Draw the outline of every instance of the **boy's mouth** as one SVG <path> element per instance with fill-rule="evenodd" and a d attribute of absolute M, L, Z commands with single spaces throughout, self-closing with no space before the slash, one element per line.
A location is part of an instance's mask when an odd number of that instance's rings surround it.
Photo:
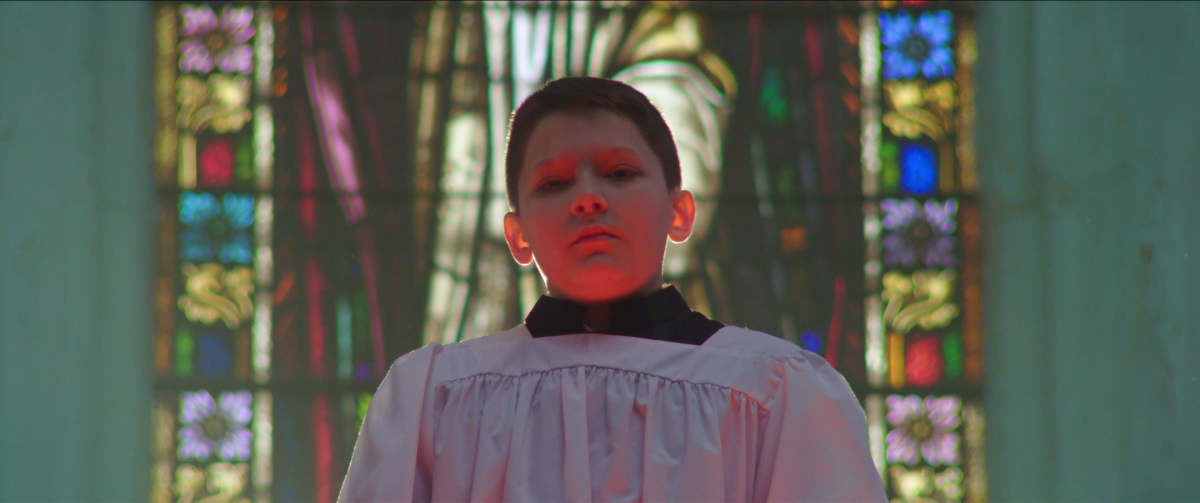
<path fill-rule="evenodd" d="M 572 244 L 577 244 L 600 240 L 617 238 L 617 236 L 602 226 L 593 225 L 586 227 L 581 230 Z"/>

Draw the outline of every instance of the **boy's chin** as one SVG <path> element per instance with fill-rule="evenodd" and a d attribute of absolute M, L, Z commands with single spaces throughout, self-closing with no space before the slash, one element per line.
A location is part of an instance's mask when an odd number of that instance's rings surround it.
<path fill-rule="evenodd" d="M 572 300 L 582 303 L 594 303 L 614 301 L 637 293 L 651 278 L 640 279 L 629 267 L 621 267 L 617 264 L 593 263 L 585 266 L 574 272 L 572 280 L 563 284 L 561 288 L 563 294 Z"/>

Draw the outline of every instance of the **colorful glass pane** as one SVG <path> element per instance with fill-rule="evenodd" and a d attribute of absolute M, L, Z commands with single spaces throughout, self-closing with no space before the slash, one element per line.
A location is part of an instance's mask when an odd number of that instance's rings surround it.
<path fill-rule="evenodd" d="M 249 264 L 253 259 L 251 227 L 254 222 L 254 199 L 253 195 L 226 194 L 220 198 L 211 193 L 184 192 L 180 198 L 180 219 L 185 228 L 180 233 L 181 260 L 190 261 L 204 261 L 217 260 L 224 263 Z"/>
<path fill-rule="evenodd" d="M 260 501 L 333 501 L 374 390 L 395 358 L 430 341 L 454 342 L 517 325 L 546 288 L 536 270 L 512 263 L 499 222 L 507 209 L 503 173 L 507 122 L 515 105 L 549 78 L 588 74 L 625 81 L 658 103 L 677 140 L 685 187 L 696 196 L 698 219 L 691 240 L 667 248 L 664 273 L 694 309 L 724 322 L 774 333 L 826 358 L 863 397 L 875 461 L 894 501 L 981 501 L 987 496 L 983 449 L 980 230 L 972 138 L 975 48 L 971 6 L 909 2 L 863 3 L 839 7 L 738 5 L 738 15 L 720 15 L 701 4 L 602 2 L 397 4 L 386 6 L 193 2 L 156 6 L 156 179 L 163 184 L 156 271 L 154 364 L 157 380 L 152 500 L 215 497 L 215 488 Z M 225 459 L 195 414 L 183 415 L 183 404 L 211 400 L 217 411 L 225 392 L 251 395 L 248 422 L 226 425 L 251 435 Z"/>
<path fill-rule="evenodd" d="M 180 70 L 186 72 L 196 72 L 204 75 L 215 69 L 225 73 L 237 73 L 248 74 L 253 71 L 253 50 L 248 43 L 254 34 L 253 19 L 253 8 L 228 6 L 221 8 L 219 18 L 211 5 L 185 5 L 180 8 L 182 23 L 180 34 L 184 37 L 180 44 Z"/>
<path fill-rule="evenodd" d="M 931 465 L 956 465 L 960 463 L 960 437 L 958 429 L 961 423 L 961 398 L 951 395 L 945 396 L 889 395 L 886 400 L 889 431 L 887 438 L 887 460 L 892 463 L 899 463 L 912 466 L 922 462 Z"/>
<path fill-rule="evenodd" d="M 201 331 L 197 341 L 197 370 L 203 377 L 226 377 L 232 372 L 233 358 L 233 344 L 231 334 L 215 331 Z"/>
<path fill-rule="evenodd" d="M 229 185 L 233 178 L 235 156 L 233 139 L 228 136 L 217 136 L 208 138 L 200 143 L 198 162 L 200 185 L 206 187 L 223 187 Z"/>
<path fill-rule="evenodd" d="M 949 11 L 922 12 L 916 18 L 908 11 L 880 14 L 880 24 L 881 40 L 884 46 L 883 55 L 883 78 L 888 79 L 912 78 L 919 75 L 929 79 L 952 77 L 954 68 L 953 52 L 949 45 L 953 38 L 952 15 Z"/>
<path fill-rule="evenodd" d="M 890 141 L 882 143 L 879 149 L 879 154 L 881 173 L 881 182 L 885 193 L 893 193 L 897 191 L 900 185 L 901 173 L 898 150 L 896 142 Z"/>
<path fill-rule="evenodd" d="M 905 363 L 905 379 L 907 384 L 918 387 L 929 387 L 939 383 L 942 379 L 942 375 L 945 364 L 942 352 L 942 342 L 939 336 L 935 334 L 912 334 L 906 338 Z"/>
<path fill-rule="evenodd" d="M 185 325 L 178 328 L 175 340 L 175 370 L 177 377 L 184 378 L 191 376 L 192 368 L 195 342 L 193 333 L 190 327 Z"/>
<path fill-rule="evenodd" d="M 922 195 L 930 193 L 936 189 L 938 171 L 937 160 L 933 150 L 923 145 L 915 144 L 905 144 L 900 149 L 899 161 L 901 173 L 899 184 L 906 192 L 918 195 Z"/>
<path fill-rule="evenodd" d="M 958 333 L 954 332 L 950 332 L 943 341 L 942 344 L 944 363 L 945 377 L 949 379 L 957 379 L 962 375 L 963 367 L 962 340 Z"/>
<path fill-rule="evenodd" d="M 215 397 L 207 390 L 181 393 L 179 420 L 179 458 L 200 461 L 218 460 L 227 461 L 241 461 L 251 456 L 252 434 L 248 427 L 252 418 L 252 394 L 248 391 L 225 391 Z"/>
<path fill-rule="evenodd" d="M 884 263 L 888 266 L 902 266 L 947 267 L 956 265 L 955 248 L 955 235 L 957 215 L 957 201 L 952 198 L 942 202 L 931 199 L 921 203 L 914 199 L 884 199 L 879 203 L 883 213 L 882 225 L 886 231 L 882 242 L 885 250 Z"/>
<path fill-rule="evenodd" d="M 876 228 L 870 219 L 866 228 L 868 265 L 877 259 L 879 266 L 869 266 L 868 283 L 879 297 L 867 297 L 867 325 L 878 328 L 867 350 L 868 362 L 875 361 L 871 395 L 866 399 L 873 451 L 893 501 L 986 501 L 986 476 L 982 461 L 982 408 L 966 398 L 979 394 L 980 378 L 966 379 L 968 363 L 981 365 L 978 280 L 979 274 L 977 203 L 974 199 L 974 149 L 970 136 L 974 118 L 973 97 L 974 33 L 967 10 L 923 10 L 927 5 L 910 2 L 883 2 L 879 11 L 866 11 L 862 17 L 863 73 L 881 79 L 864 84 L 864 108 L 880 110 L 864 127 L 864 132 L 877 128 L 881 135 L 864 134 L 864 194 L 890 196 L 866 203 L 867 213 L 880 216 Z M 922 389 L 951 390 L 951 394 L 924 395 Z M 906 390 L 904 395 L 883 395 L 885 389 Z M 968 429 L 976 436 L 968 442 Z"/>

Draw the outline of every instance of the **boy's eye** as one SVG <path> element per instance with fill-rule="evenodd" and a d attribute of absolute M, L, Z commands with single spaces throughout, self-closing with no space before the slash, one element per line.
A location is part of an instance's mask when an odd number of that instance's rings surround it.
<path fill-rule="evenodd" d="M 620 166 L 608 173 L 608 177 L 617 180 L 626 180 L 634 177 L 639 173 L 635 169 L 625 166 Z"/>
<path fill-rule="evenodd" d="M 548 180 L 540 184 L 537 188 L 538 191 L 552 191 L 561 188 L 566 185 L 566 181 L 555 179 L 551 179 L 553 180 Z"/>

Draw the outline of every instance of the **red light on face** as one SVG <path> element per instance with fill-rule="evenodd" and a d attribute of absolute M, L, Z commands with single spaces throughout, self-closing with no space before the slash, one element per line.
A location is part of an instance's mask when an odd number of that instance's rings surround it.
<path fill-rule="evenodd" d="M 603 243 L 617 238 L 617 236 L 606 228 L 601 226 L 588 226 L 581 230 L 572 244 L 575 245 L 580 245 L 594 243 Z"/>
<path fill-rule="evenodd" d="M 526 167 L 520 176 L 519 216 L 522 233 L 551 293 L 582 303 L 608 301 L 661 288 L 663 258 L 674 210 L 661 165 L 635 124 L 627 118 L 606 111 L 584 114 L 555 113 L 542 120 L 531 134 L 526 151 Z"/>

